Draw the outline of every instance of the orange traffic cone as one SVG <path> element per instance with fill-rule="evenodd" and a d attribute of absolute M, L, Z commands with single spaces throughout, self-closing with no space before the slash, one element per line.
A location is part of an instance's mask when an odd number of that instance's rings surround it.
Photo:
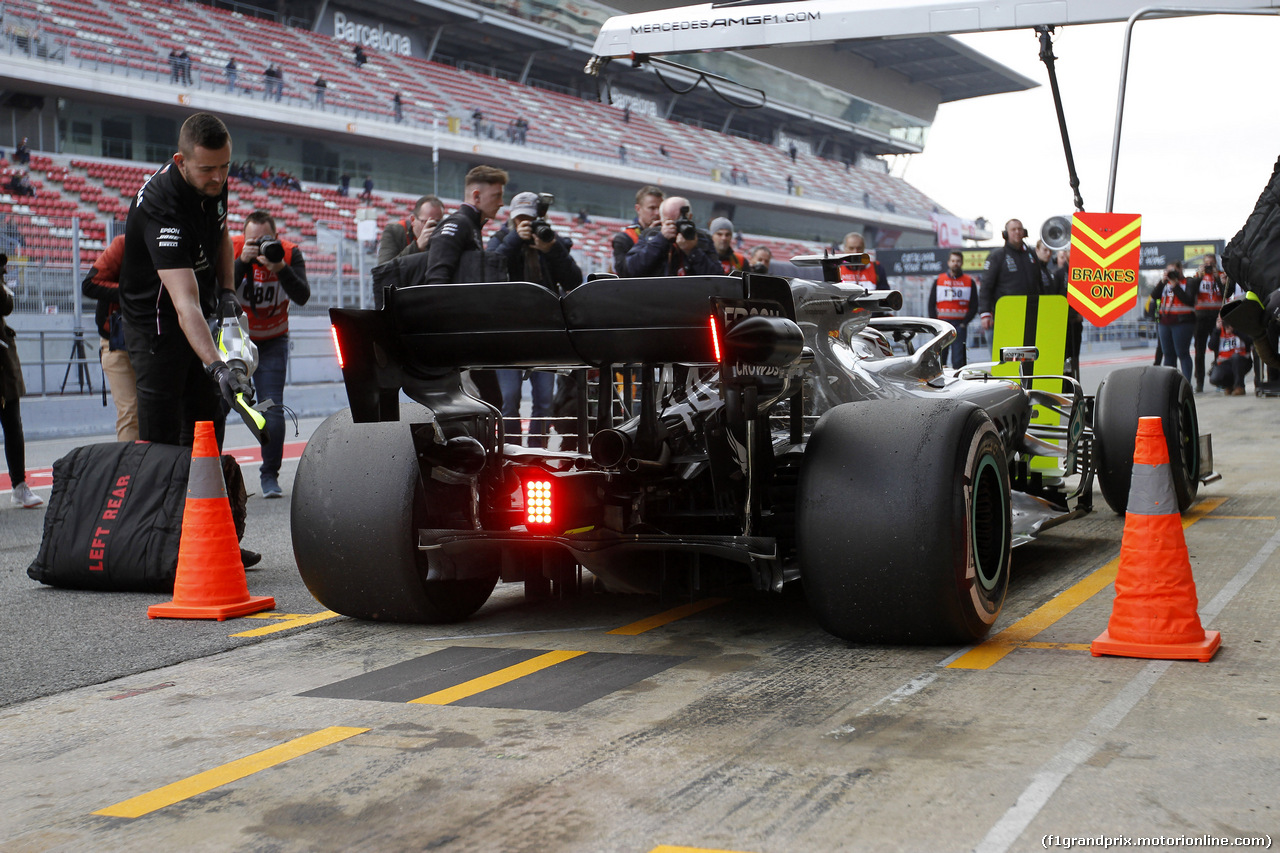
<path fill-rule="evenodd" d="M 269 596 L 253 597 L 249 595 L 236 532 L 226 491 L 212 422 L 202 421 L 196 424 L 193 452 L 184 511 L 173 597 L 171 602 L 152 605 L 148 609 L 149 618 L 215 619 L 219 621 L 275 608 L 274 598 Z"/>
<path fill-rule="evenodd" d="M 1142 417 L 1137 431 L 1132 478 L 1115 587 L 1116 597 L 1107 629 L 1090 646 L 1093 656 L 1112 655 L 1158 659 L 1187 659 L 1210 660 L 1220 645 L 1220 632 L 1203 630 L 1197 611 L 1198 601 L 1171 474 L 1167 446 L 1159 417 Z"/>

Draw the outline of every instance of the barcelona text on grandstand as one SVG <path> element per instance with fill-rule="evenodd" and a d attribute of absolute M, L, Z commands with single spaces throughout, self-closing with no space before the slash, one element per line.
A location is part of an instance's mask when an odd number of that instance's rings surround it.
<path fill-rule="evenodd" d="M 820 20 L 821 13 L 816 11 L 768 15 L 752 15 L 735 18 L 722 18 L 635 25 L 631 27 L 631 33 L 637 34 L 683 30 L 740 27 L 806 22 Z"/>
<path fill-rule="evenodd" d="M 351 21 L 342 12 L 334 12 L 333 21 L 334 37 L 339 40 L 405 56 L 411 56 L 411 41 L 407 36 L 387 30 L 381 25 L 373 27 Z"/>
<path fill-rule="evenodd" d="M 1148 847 L 1166 848 L 1173 847 L 1258 847 L 1266 849 L 1272 847 L 1270 834 L 1229 838 L 1209 835 L 1189 836 L 1185 835 L 1144 837 L 1124 836 L 1062 836 L 1049 834 L 1042 836 L 1041 841 L 1043 849 L 1058 848 L 1064 849 L 1085 848 Z"/>

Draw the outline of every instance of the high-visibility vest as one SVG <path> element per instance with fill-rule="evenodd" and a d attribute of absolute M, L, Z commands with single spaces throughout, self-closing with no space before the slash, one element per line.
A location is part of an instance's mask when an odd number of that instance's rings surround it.
<path fill-rule="evenodd" d="M 936 283 L 936 307 L 938 318 L 946 320 L 963 320 L 967 317 L 974 291 L 972 278 L 967 274 L 962 274 L 957 278 L 952 278 L 949 273 L 943 273 L 938 276 Z"/>
<path fill-rule="evenodd" d="M 869 290 L 877 289 L 878 282 L 875 265 L 868 263 L 865 267 L 859 268 L 844 266 L 840 268 L 841 282 L 854 282 L 862 284 Z"/>
<path fill-rule="evenodd" d="M 246 294 L 240 286 L 241 282 L 236 282 L 236 297 L 246 314 L 250 338 L 255 341 L 277 337 L 288 332 L 288 312 L 290 299 L 278 281 L 276 274 L 254 262 L 251 266 L 252 293 Z M 283 261 L 286 266 L 291 264 L 295 244 L 289 241 L 281 240 L 285 253 Z M 233 237 L 233 254 L 238 258 L 244 246 L 244 235 Z"/>
<path fill-rule="evenodd" d="M 1162 316 L 1181 315 L 1192 314 L 1196 309 L 1186 304 L 1175 296 L 1172 283 L 1166 283 L 1161 298 L 1160 312 Z"/>
<path fill-rule="evenodd" d="M 1201 276 L 1199 280 L 1199 286 L 1196 296 L 1196 302 L 1195 311 L 1219 311 L 1223 303 L 1222 289 L 1216 278 L 1211 276 Z"/>
<path fill-rule="evenodd" d="M 731 258 L 727 260 L 722 258 L 720 260 L 724 274 L 728 275 L 734 271 L 743 271 L 746 267 L 746 261 L 745 256 L 736 251 L 732 251 Z"/>
<path fill-rule="evenodd" d="M 1237 355 L 1243 356 L 1247 355 L 1247 350 L 1244 345 L 1242 340 L 1236 335 L 1224 331 L 1220 336 L 1218 353 L 1216 361 L 1219 363 L 1229 362 L 1231 358 Z"/>

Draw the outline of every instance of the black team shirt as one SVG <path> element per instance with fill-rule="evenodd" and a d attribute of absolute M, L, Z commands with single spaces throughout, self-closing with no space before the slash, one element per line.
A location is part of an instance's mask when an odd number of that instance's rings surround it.
<path fill-rule="evenodd" d="M 162 286 L 158 270 L 191 268 L 195 271 L 203 313 L 209 317 L 215 312 L 217 300 L 216 264 L 226 221 L 228 192 L 226 184 L 217 198 L 205 197 L 186 182 L 176 164 L 171 162 L 150 177 L 135 195 L 127 217 L 125 248 L 120 277 L 120 305 L 129 332 L 152 336 L 175 333 L 182 334 L 172 299 Z"/>

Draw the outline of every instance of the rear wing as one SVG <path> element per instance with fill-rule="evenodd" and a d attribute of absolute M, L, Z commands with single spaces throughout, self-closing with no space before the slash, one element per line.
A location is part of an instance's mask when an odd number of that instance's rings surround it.
<path fill-rule="evenodd" d="M 604 367 L 623 364 L 716 364 L 709 324 L 714 299 L 767 299 L 779 304 L 782 315 L 794 320 L 795 312 L 789 281 L 770 275 L 743 276 L 699 276 L 635 279 L 603 278 L 585 283 L 562 296 L 539 284 L 520 282 L 415 285 L 388 290 L 386 306 L 379 310 L 329 309 L 351 407 L 391 412 L 407 371 L 419 377 L 470 368 L 519 367 Z"/>

